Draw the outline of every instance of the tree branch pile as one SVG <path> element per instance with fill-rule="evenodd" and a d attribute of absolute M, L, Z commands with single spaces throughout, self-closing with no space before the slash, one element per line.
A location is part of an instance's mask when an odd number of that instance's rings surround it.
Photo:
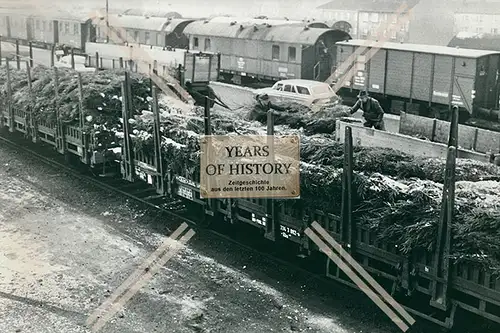
<path fill-rule="evenodd" d="M 414 251 L 423 250 L 434 251 L 439 221 L 445 160 L 439 159 L 419 158 L 388 149 L 354 147 L 354 179 L 353 214 L 354 220 L 386 243 L 394 244 L 401 253 L 409 255 Z M 466 261 L 484 265 L 500 272 L 500 182 L 480 180 L 484 177 L 500 176 L 500 169 L 494 165 L 459 159 L 457 169 L 456 209 L 452 227 L 453 231 L 452 258 L 456 261 Z M 343 145 L 335 141 L 331 134 L 317 134 L 296 123 L 308 124 L 303 115 L 297 115 L 295 125 L 286 122 L 286 115 L 282 114 L 283 122 L 277 120 L 276 135 L 301 134 L 301 200 L 276 201 L 280 204 L 292 205 L 307 209 L 319 209 L 331 214 L 340 215 L 343 156 Z M 190 114 L 179 114 L 167 97 L 161 95 L 160 112 L 163 160 L 166 166 L 178 174 L 197 177 L 199 173 L 200 136 L 204 132 L 203 113 L 201 108 L 194 108 Z M 124 72 L 104 71 L 97 74 L 82 74 L 84 82 L 84 100 L 86 123 L 97 131 L 103 129 L 113 132 L 119 137 L 123 135 L 121 96 L 121 84 Z M 131 125 L 134 149 L 153 153 L 153 119 L 150 104 L 150 93 L 149 80 L 139 75 L 132 75 L 133 107 L 131 118 L 127 120 Z M 35 115 L 41 119 L 55 119 L 53 71 L 41 68 L 33 70 L 33 92 L 37 95 L 33 110 Z M 59 69 L 60 95 L 59 105 L 64 121 L 74 122 L 79 120 L 78 83 L 74 72 Z M 213 112 L 211 125 L 213 134 L 266 134 L 266 130 L 260 121 L 252 121 Z M 15 108 L 30 109 L 26 72 L 12 70 L 13 104 Z M 2 104 L 6 97 L 5 68 L 0 70 Z M 323 118 L 334 118 L 337 110 Z M 311 112 L 309 120 L 315 119 Z"/>

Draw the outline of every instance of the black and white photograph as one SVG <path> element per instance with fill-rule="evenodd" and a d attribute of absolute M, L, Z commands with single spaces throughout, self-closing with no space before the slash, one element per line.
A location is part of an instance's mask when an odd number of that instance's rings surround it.
<path fill-rule="evenodd" d="M 121 0 L 0 0 L 0 333 L 500 333 L 500 0 L 212 0 Z"/>

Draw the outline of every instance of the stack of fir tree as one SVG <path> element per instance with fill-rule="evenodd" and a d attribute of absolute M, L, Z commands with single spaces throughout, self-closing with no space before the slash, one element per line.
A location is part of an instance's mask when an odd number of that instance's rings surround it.
<path fill-rule="evenodd" d="M 425 249 L 432 251 L 437 237 L 445 160 L 439 159 L 426 159 L 413 157 L 393 150 L 356 147 L 354 153 L 354 182 L 353 215 L 356 223 L 370 230 L 386 242 L 395 244 L 402 253 Z M 494 165 L 458 159 L 457 174 L 456 208 L 453 226 L 453 244 L 452 255 L 454 259 L 481 264 L 495 270 L 500 269 L 500 183 L 493 181 L 482 181 L 483 177 L 500 176 L 500 169 Z M 295 112 L 296 123 L 288 121 L 286 113 L 281 113 L 282 120 L 277 121 L 276 134 L 301 134 L 301 200 L 278 201 L 278 204 L 297 205 L 303 209 L 319 209 L 335 215 L 340 215 L 343 145 L 335 141 L 331 134 L 317 134 L 323 132 L 334 132 L 320 125 L 316 131 L 311 126 L 311 120 L 324 119 L 333 124 L 338 117 L 346 114 L 342 106 L 323 112 Z M 200 136 L 204 131 L 202 109 L 196 108 L 190 113 L 178 114 L 166 97 L 161 97 L 161 129 L 164 165 L 180 175 L 199 175 Z M 119 134 L 123 131 L 121 93 L 121 83 L 124 78 L 122 71 L 104 71 L 96 74 L 82 74 L 83 84 L 83 101 L 86 124 L 92 128 L 104 129 Z M 15 108 L 31 109 L 36 117 L 45 121 L 55 121 L 54 73 L 52 69 L 36 68 L 33 72 L 32 90 L 36 97 L 33 104 L 30 99 L 26 72 L 11 70 L 12 103 Z M 150 80 L 140 75 L 131 75 L 133 106 L 130 117 L 127 121 L 131 124 L 135 149 L 153 153 L 153 120 L 150 103 Z M 77 75 L 73 71 L 58 69 L 59 93 L 57 103 L 62 119 L 68 123 L 77 122 L 80 116 Z M 211 125 L 213 134 L 265 134 L 266 130 L 260 118 L 253 117 L 254 121 L 213 112 Z M 6 102 L 7 91 L 5 69 L 1 68 L 0 79 L 2 103 Z"/>

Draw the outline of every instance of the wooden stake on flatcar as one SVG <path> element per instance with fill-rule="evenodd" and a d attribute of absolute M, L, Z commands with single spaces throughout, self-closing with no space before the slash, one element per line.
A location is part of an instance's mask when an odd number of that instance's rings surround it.
<path fill-rule="evenodd" d="M 452 110 L 452 117 L 450 125 L 450 131 L 448 143 L 448 151 L 446 164 L 441 207 L 440 222 L 438 228 L 438 236 L 434 258 L 434 269 L 435 279 L 431 284 L 431 299 L 430 304 L 435 307 L 444 311 L 449 310 L 450 304 L 448 293 L 451 281 L 450 257 L 449 259 L 452 238 L 451 229 L 455 211 L 455 192 L 456 170 L 456 165 L 458 138 L 458 107 L 454 106 Z"/>
<path fill-rule="evenodd" d="M 74 71 L 75 67 L 74 51 L 74 50 L 75 49 L 71 48 L 71 67 Z"/>
<path fill-rule="evenodd" d="M 95 62 L 96 62 L 95 65 L 96 73 L 99 69 L 99 54 L 97 51 L 95 54 L 95 59 L 96 57 Z"/>
<path fill-rule="evenodd" d="M 33 67 L 34 66 L 33 49 L 32 42 L 29 42 L 29 67 Z"/>
<path fill-rule="evenodd" d="M 452 106 L 451 115 L 450 129 L 448 141 L 448 147 L 458 147 L 458 129 L 459 107 L 456 105 Z"/>
<path fill-rule="evenodd" d="M 355 252 L 354 245 L 355 247 L 356 226 L 354 221 L 352 218 L 352 197 L 353 193 L 352 189 L 353 181 L 353 145 L 352 128 L 348 125 L 345 129 L 344 160 L 342 182 L 342 195 L 341 218 L 341 229 L 340 231 L 342 244 L 347 252 L 351 254 Z"/>
<path fill-rule="evenodd" d="M 162 150 L 161 146 L 162 144 L 160 128 L 160 119 L 159 110 L 158 93 L 157 88 L 153 83 L 152 88 L 152 106 L 154 117 L 154 137 L 155 153 L 156 171 L 160 175 L 156 177 L 157 181 L 156 185 L 157 193 L 162 195 L 165 193 L 164 184 L 164 176 L 163 165 Z"/>
<path fill-rule="evenodd" d="M 81 160 L 85 165 L 90 165 L 90 134 L 85 131 L 85 117 L 83 101 L 84 100 L 83 95 L 83 86 L 82 77 L 80 72 L 77 73 L 78 79 L 78 91 L 79 101 L 80 119 L 81 142 L 83 150 Z"/>
<path fill-rule="evenodd" d="M 55 65 L 55 47 L 56 49 L 55 45 L 52 45 L 51 50 L 51 67 L 54 67 Z"/>
<path fill-rule="evenodd" d="M 25 134 L 24 136 L 27 140 L 31 135 L 31 121 L 32 115 L 31 115 L 33 108 L 32 109 L 31 98 L 31 90 L 29 86 L 29 93 L 28 91 L 29 97 L 29 104 L 28 109 L 24 110 L 24 114 Z M 28 84 L 30 87 L 30 82 L 31 78 L 30 71 L 29 61 L 25 61 L 26 69 L 29 74 L 28 75 Z"/>
<path fill-rule="evenodd" d="M 130 77 L 128 72 L 125 72 L 125 79 L 122 85 L 122 116 L 123 120 L 124 140 L 123 148 L 122 161 L 124 168 L 124 173 L 123 178 L 132 183 L 135 179 L 135 172 L 134 159 L 133 148 L 130 136 L 130 131 L 129 116 L 132 109 L 131 97 L 130 88 Z"/>
<path fill-rule="evenodd" d="M 205 98 L 204 109 L 204 133 L 205 137 L 202 142 L 202 144 L 206 145 L 204 158 L 210 160 L 213 153 L 213 150 L 211 144 L 212 140 L 206 138 L 212 135 L 211 127 L 211 123 L 210 104 L 208 98 Z M 206 204 L 203 207 L 203 217 L 201 223 L 202 226 L 207 227 L 211 224 L 212 219 L 211 218 L 215 213 L 216 201 L 213 199 L 207 198 L 209 199 L 205 199 Z M 206 183 L 207 189 L 205 190 L 212 188 L 211 181 L 210 183 L 211 178 L 209 178 Z"/>
<path fill-rule="evenodd" d="M 20 70 L 20 54 L 19 45 L 19 41 L 20 40 L 16 39 L 16 61 L 17 69 Z"/>
<path fill-rule="evenodd" d="M 280 227 L 278 219 L 276 217 L 275 204 L 274 200 L 270 198 L 265 198 L 266 220 L 266 229 L 264 234 L 265 238 L 274 241 L 278 241 L 280 237 Z M 275 158 L 274 139 L 274 135 L 275 133 L 274 128 L 275 122 L 273 109 L 267 111 L 267 143 L 269 147 L 269 151 L 271 152 L 270 157 L 273 159 L 269 162 L 273 163 Z M 275 185 L 271 182 L 269 186 Z"/>
<path fill-rule="evenodd" d="M 12 96 L 11 77 L 10 66 L 8 58 L 6 58 L 7 76 L 7 99 L 8 115 L 9 119 L 8 124 L 9 128 L 9 132 L 14 132 L 14 128 L 15 122 L 13 109 L 12 102 Z"/>
<path fill-rule="evenodd" d="M 31 67 L 28 66 L 27 68 L 28 86 L 30 98 L 30 113 L 29 111 L 30 117 L 30 130 L 31 138 L 33 143 L 37 143 L 39 142 L 38 131 L 38 123 L 36 119 L 35 118 L 34 109 L 35 111 L 35 97 L 33 93 L 32 86 L 32 84 Z"/>

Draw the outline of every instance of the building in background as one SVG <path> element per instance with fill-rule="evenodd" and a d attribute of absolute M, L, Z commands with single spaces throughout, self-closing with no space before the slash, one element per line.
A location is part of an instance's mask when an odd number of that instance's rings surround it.
<path fill-rule="evenodd" d="M 358 9 L 362 6 L 354 1 L 344 0 L 332 1 L 315 8 L 313 16 L 318 20 L 327 22 L 330 26 L 347 32 L 354 38 L 357 34 L 357 28 Z"/>
<path fill-rule="evenodd" d="M 456 34 L 465 32 L 472 33 L 500 34 L 500 2 L 488 1 L 464 1 L 460 6 L 456 8 L 454 16 L 454 31 Z"/>
<path fill-rule="evenodd" d="M 406 41 L 408 37 L 410 23 L 408 21 L 409 17 L 408 8 L 412 8 L 418 0 L 400 1 L 402 0 L 341 0 L 339 1 L 332 1 L 316 8 L 316 14 L 319 19 L 326 21 L 333 27 L 339 28 L 350 33 L 353 38 L 366 39 L 377 39 L 384 36 L 391 41 Z"/>
<path fill-rule="evenodd" d="M 454 12 L 459 7 L 463 0 L 448 0 L 444 1 L 424 0 L 420 0 L 412 9 L 411 13 L 408 37 L 407 43 L 424 44 L 446 46 L 453 38 L 455 34 L 453 30 Z"/>

